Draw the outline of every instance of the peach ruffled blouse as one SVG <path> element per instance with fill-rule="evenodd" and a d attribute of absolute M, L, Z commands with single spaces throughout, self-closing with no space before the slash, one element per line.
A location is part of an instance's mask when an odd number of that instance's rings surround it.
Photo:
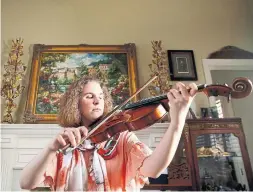
<path fill-rule="evenodd" d="M 113 158 L 109 160 L 105 160 L 97 153 L 95 148 L 86 143 L 84 147 L 79 149 L 75 149 L 73 152 L 66 155 L 58 154 L 55 157 L 49 165 L 44 175 L 45 178 L 42 184 L 44 186 L 49 186 L 52 190 L 59 191 L 139 191 L 148 181 L 148 177 L 141 175 L 140 170 L 144 160 L 152 153 L 151 149 L 141 142 L 138 139 L 133 132 L 126 131 L 121 133 L 116 149 L 118 154 Z"/>

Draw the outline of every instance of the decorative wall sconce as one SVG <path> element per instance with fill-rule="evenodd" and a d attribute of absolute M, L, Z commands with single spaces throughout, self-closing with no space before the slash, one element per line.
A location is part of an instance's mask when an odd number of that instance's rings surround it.
<path fill-rule="evenodd" d="M 151 71 L 151 77 L 155 75 L 158 75 L 158 78 L 155 79 L 148 88 L 151 95 L 154 96 L 160 95 L 166 93 L 171 87 L 171 85 L 169 83 L 169 74 L 168 65 L 166 61 L 167 56 L 165 51 L 163 51 L 161 44 L 163 43 L 160 41 L 151 41 L 153 50 L 152 59 L 152 64 L 149 64 L 149 67 Z"/>
<path fill-rule="evenodd" d="M 13 119 L 12 114 L 14 110 L 17 106 L 14 102 L 14 101 L 17 97 L 21 95 L 25 87 L 21 85 L 21 81 L 24 76 L 25 70 L 26 70 L 26 66 L 24 64 L 20 59 L 20 58 L 23 54 L 23 39 L 19 38 L 14 41 L 13 39 L 12 41 L 12 45 L 7 64 L 4 65 L 5 72 L 3 75 L 2 85 L 1 92 L 1 96 L 5 98 L 6 103 L 5 104 L 5 109 L 3 119 L 3 121 L 1 122 L 14 123 Z"/>

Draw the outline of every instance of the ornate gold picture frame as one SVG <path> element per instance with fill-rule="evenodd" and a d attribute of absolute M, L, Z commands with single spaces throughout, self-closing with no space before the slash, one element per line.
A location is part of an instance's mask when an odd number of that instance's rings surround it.
<path fill-rule="evenodd" d="M 75 80 L 85 75 L 97 75 L 107 86 L 113 98 L 114 104 L 117 105 L 121 103 L 125 100 L 137 90 L 136 49 L 135 44 L 131 43 L 121 45 L 88 45 L 84 44 L 78 45 L 49 45 L 35 44 L 33 52 L 32 67 L 30 75 L 28 97 L 25 110 L 24 121 L 26 123 L 57 123 L 57 114 L 60 96 L 64 93 L 69 85 Z M 138 95 L 134 100 L 135 101 L 138 99 Z"/>

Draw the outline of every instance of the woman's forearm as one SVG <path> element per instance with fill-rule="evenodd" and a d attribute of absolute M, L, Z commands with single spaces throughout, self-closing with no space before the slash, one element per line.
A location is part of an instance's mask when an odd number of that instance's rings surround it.
<path fill-rule="evenodd" d="M 32 189 L 34 188 L 43 181 L 44 177 L 43 175 L 49 163 L 51 163 L 53 159 L 56 155 L 56 152 L 52 151 L 47 147 L 43 149 L 42 152 L 35 157 L 22 171 L 20 179 L 20 187 L 23 189 Z"/>
<path fill-rule="evenodd" d="M 151 156 L 150 156 L 144 161 L 143 165 L 140 170 L 142 174 L 146 176 L 155 178 L 159 176 L 169 165 L 173 158 L 177 149 L 181 136 L 184 124 L 180 123 L 182 124 L 170 124 L 162 139 L 158 145 L 153 152 Z"/>

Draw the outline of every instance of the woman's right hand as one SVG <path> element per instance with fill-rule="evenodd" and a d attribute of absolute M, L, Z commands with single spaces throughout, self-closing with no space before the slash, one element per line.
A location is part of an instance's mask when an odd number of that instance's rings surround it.
<path fill-rule="evenodd" d="M 55 152 L 69 143 L 70 143 L 72 147 L 76 147 L 81 141 L 82 138 L 87 136 L 88 132 L 88 130 L 86 127 L 82 126 L 81 127 L 75 128 L 63 128 L 63 130 L 58 134 L 56 136 L 50 143 L 48 147 L 51 151 L 55 151 Z"/>

